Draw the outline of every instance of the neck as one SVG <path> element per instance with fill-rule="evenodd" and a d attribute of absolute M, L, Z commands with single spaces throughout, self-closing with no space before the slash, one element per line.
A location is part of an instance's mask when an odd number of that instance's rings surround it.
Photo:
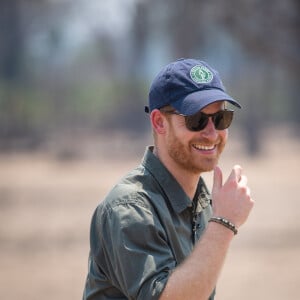
<path fill-rule="evenodd" d="M 180 185 L 191 200 L 193 199 L 196 192 L 200 176 L 200 174 L 196 174 L 189 171 L 185 169 L 181 168 L 175 162 L 168 158 L 168 156 L 164 155 L 160 155 L 160 154 L 159 150 L 155 147 L 153 152 L 159 159 L 173 176 Z"/>
<path fill-rule="evenodd" d="M 179 170 L 179 173 L 176 169 L 172 171 L 172 168 L 169 169 L 169 170 L 183 189 L 192 201 L 196 192 L 200 176 L 201 175 L 194 175 L 189 172 L 185 172 L 184 170 Z"/>

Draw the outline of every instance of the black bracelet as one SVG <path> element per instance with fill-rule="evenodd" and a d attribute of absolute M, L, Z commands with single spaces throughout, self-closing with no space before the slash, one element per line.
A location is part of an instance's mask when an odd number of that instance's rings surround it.
<path fill-rule="evenodd" d="M 238 232 L 238 231 L 233 223 L 232 223 L 226 219 L 222 217 L 211 217 L 209 220 L 209 222 L 215 222 L 224 226 L 232 231 L 233 231 L 233 232 L 235 236 Z"/>

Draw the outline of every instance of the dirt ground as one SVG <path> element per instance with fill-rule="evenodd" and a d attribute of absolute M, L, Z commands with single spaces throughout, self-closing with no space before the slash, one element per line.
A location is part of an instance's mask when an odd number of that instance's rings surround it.
<path fill-rule="evenodd" d="M 116 141 L 109 144 L 100 138 L 97 144 L 95 140 L 89 143 L 88 151 L 77 159 L 61 160 L 50 153 L 12 153 L 0 156 L 0 281 L 1 299 L 20 300 L 81 299 L 87 268 L 89 225 L 91 216 L 97 204 L 120 177 L 139 162 L 144 150 L 140 145 L 135 147 L 135 141 Z M 282 130 L 277 136 L 270 136 L 266 134 L 265 145 L 260 156 L 254 159 L 245 155 L 238 136 L 233 137 L 224 154 L 220 165 L 227 177 L 234 163 L 241 164 L 247 174 L 256 205 L 249 219 L 234 240 L 229 252 L 218 286 L 217 300 L 300 299 L 300 205 L 299 192 L 300 142 L 290 138 L 289 130 Z M 122 150 L 127 147 L 135 150 L 135 155 L 124 155 Z M 206 175 L 206 180 L 211 187 L 211 175 Z M 100 151 L 97 145 L 103 146 Z"/>

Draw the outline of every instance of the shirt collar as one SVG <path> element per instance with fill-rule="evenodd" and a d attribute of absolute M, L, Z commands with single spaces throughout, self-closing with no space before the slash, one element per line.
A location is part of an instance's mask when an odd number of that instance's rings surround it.
<path fill-rule="evenodd" d="M 147 147 L 142 161 L 142 165 L 149 171 L 156 180 L 168 198 L 171 205 L 174 210 L 178 213 L 180 213 L 188 207 L 192 207 L 192 201 L 186 194 L 180 185 L 173 176 L 157 157 L 153 153 L 154 146 Z M 199 212 L 203 209 L 208 206 L 210 200 L 208 196 L 208 192 L 202 178 L 200 178 L 194 200 L 196 203 L 196 211 Z"/>

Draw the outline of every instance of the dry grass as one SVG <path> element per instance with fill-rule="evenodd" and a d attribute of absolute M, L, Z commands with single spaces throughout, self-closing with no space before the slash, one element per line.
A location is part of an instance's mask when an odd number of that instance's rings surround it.
<path fill-rule="evenodd" d="M 139 162 L 142 154 L 129 156 L 122 163 L 124 141 L 111 144 L 112 150 L 107 142 L 105 149 L 109 149 L 114 157 L 107 155 L 89 155 L 84 159 L 65 161 L 60 161 L 44 153 L 1 155 L 0 162 L 0 282 L 2 299 L 46 300 L 55 299 L 81 299 L 87 267 L 89 224 L 94 208 L 117 179 Z M 224 154 L 221 165 L 227 176 L 233 164 L 238 163 L 242 165 L 248 175 L 249 181 L 256 204 L 247 224 L 242 228 L 232 245 L 218 287 L 218 300 L 251 299 L 300 299 L 298 284 L 300 276 L 300 241 L 299 236 L 300 220 L 299 181 L 299 157 L 300 143 L 289 138 L 287 132 L 283 131 L 280 135 L 266 139 L 264 152 L 259 158 L 251 159 L 243 154 L 243 147 L 236 136 Z M 205 177 L 211 186 L 211 175 Z M 89 144 L 91 149 L 96 144 L 96 140 Z M 127 148 L 135 148 L 128 141 Z M 139 145 L 137 153 L 143 151 Z"/>

